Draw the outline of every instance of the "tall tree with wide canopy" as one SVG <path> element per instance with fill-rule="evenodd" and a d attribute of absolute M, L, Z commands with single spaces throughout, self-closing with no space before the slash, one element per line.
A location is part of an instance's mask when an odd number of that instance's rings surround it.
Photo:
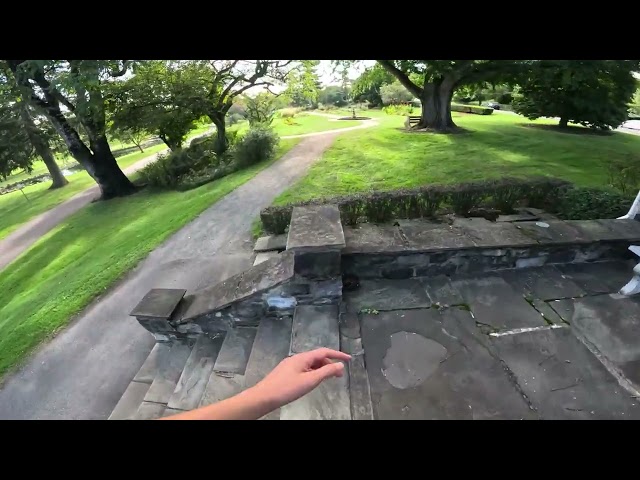
<path fill-rule="evenodd" d="M 410 92 L 421 101 L 422 107 L 421 121 L 414 128 L 426 128 L 441 132 L 446 132 L 457 128 L 451 117 L 451 101 L 456 88 L 466 85 L 509 80 L 518 74 L 522 62 L 507 60 L 377 60 L 377 62 L 396 78 Z"/>
<path fill-rule="evenodd" d="M 104 87 L 112 80 L 125 74 L 131 61 L 83 60 L 5 60 L 13 74 L 24 98 L 40 112 L 46 116 L 63 139 L 71 154 L 86 170 L 99 186 L 104 200 L 133 193 L 136 189 L 119 167 L 110 148 L 106 134 Z M 77 129 L 72 126 L 65 115 L 65 111 L 71 112 L 85 131 L 88 138 L 88 145 L 81 139 Z"/>

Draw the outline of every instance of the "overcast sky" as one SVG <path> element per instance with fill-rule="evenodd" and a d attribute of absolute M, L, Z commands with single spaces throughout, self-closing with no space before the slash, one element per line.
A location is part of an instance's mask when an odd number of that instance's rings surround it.
<path fill-rule="evenodd" d="M 317 70 L 321 82 L 325 85 L 340 85 L 341 81 L 339 75 L 333 75 L 332 72 L 333 68 L 331 64 L 332 60 L 321 60 Z M 359 62 L 356 68 L 352 67 L 349 72 L 349 79 L 355 80 L 366 67 L 374 65 L 376 60 L 364 60 Z"/>

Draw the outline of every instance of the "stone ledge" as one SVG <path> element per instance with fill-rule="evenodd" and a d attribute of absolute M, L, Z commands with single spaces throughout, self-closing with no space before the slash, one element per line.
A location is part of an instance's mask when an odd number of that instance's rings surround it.
<path fill-rule="evenodd" d="M 298 252 L 308 251 L 339 250 L 345 247 L 345 239 L 338 207 L 334 205 L 315 205 L 313 206 L 297 207 L 293 208 L 287 241 L 287 250 L 294 250 Z"/>

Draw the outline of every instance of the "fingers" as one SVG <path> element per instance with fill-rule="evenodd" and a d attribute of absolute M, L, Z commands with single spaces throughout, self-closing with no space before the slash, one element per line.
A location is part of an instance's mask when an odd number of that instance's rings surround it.
<path fill-rule="evenodd" d="M 339 363 L 331 363 L 323 366 L 315 370 L 313 370 L 305 374 L 313 379 L 313 382 L 316 386 L 324 380 L 328 378 L 335 377 L 341 377 L 344 373 L 344 364 L 337 362 Z"/>
<path fill-rule="evenodd" d="M 329 359 L 347 361 L 351 360 L 351 356 L 345 353 L 324 347 L 304 353 L 305 359 L 311 363 L 324 361 L 325 359 Z"/>

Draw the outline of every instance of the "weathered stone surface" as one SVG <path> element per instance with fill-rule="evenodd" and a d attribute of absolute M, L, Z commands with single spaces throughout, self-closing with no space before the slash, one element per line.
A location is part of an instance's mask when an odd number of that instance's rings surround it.
<path fill-rule="evenodd" d="M 285 233 L 281 235 L 277 235 L 265 236 L 258 238 L 254 247 L 254 252 L 281 251 L 286 249 L 287 236 Z"/>
<path fill-rule="evenodd" d="M 257 331 L 253 346 L 245 372 L 246 388 L 252 387 L 261 380 L 282 360 L 288 356 L 291 341 L 292 321 L 291 317 L 284 317 L 280 318 L 266 318 L 261 321 Z"/>
<path fill-rule="evenodd" d="M 207 383 L 209 377 L 213 369 L 217 357 L 223 343 L 223 335 L 212 338 L 202 334 L 197 340 L 185 365 L 176 387 L 167 404 L 168 407 L 183 410 L 190 410 L 196 408 L 199 404 Z"/>
<path fill-rule="evenodd" d="M 599 262 L 597 263 L 558 265 L 557 267 L 561 273 L 589 294 L 608 293 L 615 293 L 631 278 L 631 269 L 626 262 Z"/>
<path fill-rule="evenodd" d="M 287 241 L 287 250 L 295 250 L 299 251 L 310 250 L 317 251 L 325 249 L 341 249 L 345 247 L 345 239 L 339 212 L 337 205 L 314 205 L 293 208 Z"/>
<path fill-rule="evenodd" d="M 505 215 L 499 215 L 496 221 L 499 222 L 510 222 L 531 221 L 537 221 L 540 217 L 527 212 L 522 212 L 524 213 L 520 213 Z"/>
<path fill-rule="evenodd" d="M 156 343 L 149 355 L 133 379 L 134 382 L 138 382 L 150 384 L 152 383 L 158 372 L 163 366 L 167 360 L 170 350 L 170 345 L 165 343 Z"/>
<path fill-rule="evenodd" d="M 427 307 L 431 305 L 429 298 L 421 283 L 415 279 L 409 279 L 405 280 L 360 280 L 360 286 L 356 291 L 344 292 L 344 298 L 348 305 L 349 311 L 358 312 L 364 309 L 389 310 L 404 308 L 410 308 Z"/>
<path fill-rule="evenodd" d="M 620 239 L 621 233 L 611 228 L 611 222 L 618 220 L 570 220 L 565 222 L 565 224 L 574 228 L 578 231 L 582 232 L 584 236 L 594 241 L 611 240 L 616 240 Z"/>
<path fill-rule="evenodd" d="M 524 246 L 534 245 L 538 243 L 522 233 L 513 224 L 502 222 L 498 223 L 489 221 L 483 218 L 455 218 L 453 226 L 458 229 L 471 239 L 474 245 L 478 247 Z"/>
<path fill-rule="evenodd" d="M 286 405 L 281 408 L 280 417 L 281 420 L 351 420 L 350 402 L 348 384 L 348 376 L 344 375 L 341 377 L 335 377 L 324 380 L 320 385 L 310 392 L 299 399 Z"/>
<path fill-rule="evenodd" d="M 167 361 L 159 371 L 146 394 L 144 400 L 148 402 L 161 403 L 167 404 L 176 386 L 186 362 L 191 352 L 191 348 L 192 344 L 176 343 L 171 346 Z"/>
<path fill-rule="evenodd" d="M 345 312 L 340 314 L 339 322 L 340 334 L 350 338 L 360 338 L 361 335 L 360 330 L 360 323 L 357 313 Z"/>
<path fill-rule="evenodd" d="M 563 275 L 555 266 L 545 266 L 538 268 L 531 268 L 515 270 L 506 270 L 499 272 L 499 275 L 517 291 L 523 295 L 544 300 L 585 296 L 586 292 L 568 278 Z"/>
<path fill-rule="evenodd" d="M 124 420 L 134 415 L 141 404 L 150 386 L 148 383 L 143 383 L 132 381 L 127 388 L 109 417 L 109 420 Z"/>
<path fill-rule="evenodd" d="M 519 385 L 543 419 L 640 419 L 640 402 L 632 397 L 622 388 L 597 359 L 568 329 L 546 330 L 499 337 L 492 342 L 499 355 L 516 377 Z"/>
<path fill-rule="evenodd" d="M 318 280 L 310 282 L 310 295 L 312 296 L 314 304 L 336 304 L 340 303 L 342 296 L 342 278 L 339 276 L 332 279 L 326 280 Z"/>
<path fill-rule="evenodd" d="M 336 251 L 316 252 L 304 251 L 300 252 L 296 252 L 294 261 L 295 265 L 295 273 L 304 277 L 313 278 L 327 278 L 339 276 L 341 272 L 341 253 L 337 249 Z"/>
<path fill-rule="evenodd" d="M 640 241 L 640 221 L 629 219 L 617 220 L 619 219 L 602 219 L 598 221 L 600 223 L 618 235 L 616 239 L 624 240 L 630 243 Z"/>
<path fill-rule="evenodd" d="M 170 318 L 174 310 L 187 291 L 183 289 L 168 289 L 160 288 L 150 290 L 130 313 L 131 316 L 141 317 L 162 318 L 166 319 Z"/>
<path fill-rule="evenodd" d="M 546 220 L 543 222 L 519 222 L 513 226 L 518 229 L 521 233 L 540 244 L 564 244 L 581 243 L 598 240 L 586 235 L 583 231 L 577 229 L 565 222 L 558 220 Z M 538 223 L 546 223 L 548 227 L 539 226 Z"/>
<path fill-rule="evenodd" d="M 547 324 L 540 314 L 519 294 L 506 282 L 500 277 L 496 275 L 484 275 L 473 277 L 456 277 L 452 279 L 452 284 L 461 294 L 465 301 L 470 307 L 475 321 L 498 330 L 540 326 Z"/>
<path fill-rule="evenodd" d="M 153 420 L 162 417 L 165 410 L 165 405 L 156 403 L 144 402 L 140 405 L 137 411 L 134 415 L 129 418 L 132 420 Z"/>
<path fill-rule="evenodd" d="M 567 301 L 550 303 L 561 316 L 605 357 L 611 362 L 640 390 L 640 305 L 633 299 L 616 295 L 599 295 Z"/>
<path fill-rule="evenodd" d="M 456 308 L 440 309 L 433 308 L 388 312 L 362 316 L 362 338 L 365 349 L 365 361 L 370 383 L 373 408 L 376 419 L 507 419 L 536 418 L 526 402 L 510 381 L 499 360 L 477 341 L 474 323 L 468 312 Z M 418 348 L 407 351 L 403 342 L 392 345 L 391 336 L 399 332 L 407 332 L 418 335 L 429 342 L 422 343 L 446 350 L 445 356 L 440 358 Z M 396 364 L 397 370 L 393 382 L 397 385 L 415 385 L 409 388 L 394 387 L 387 377 L 392 366 L 385 362 L 385 357 L 388 362 L 394 358 L 402 359 L 403 364 Z M 430 375 L 422 378 L 425 366 L 431 371 Z M 435 364 L 425 364 L 425 358 L 431 358 Z M 398 378 L 405 372 L 407 378 Z"/>
<path fill-rule="evenodd" d="M 266 261 L 211 287 L 204 288 L 194 293 L 187 309 L 182 315 L 178 323 L 185 323 L 198 317 L 223 308 L 234 302 L 240 301 L 260 292 L 276 287 L 293 277 L 293 252 L 283 252 L 276 257 Z"/>
<path fill-rule="evenodd" d="M 452 285 L 449 277 L 442 275 L 438 276 L 432 277 L 423 277 L 419 279 L 425 289 L 432 303 L 436 303 L 442 306 L 447 305 L 458 305 L 464 303 L 464 301 L 459 291 Z"/>
<path fill-rule="evenodd" d="M 364 352 L 362 344 L 361 338 L 352 338 L 341 335 L 340 338 L 340 351 L 348 354 L 354 356 L 362 355 Z"/>
<path fill-rule="evenodd" d="M 351 408 L 351 415 L 353 420 L 373 420 L 373 409 L 371 401 L 371 394 L 368 374 L 365 365 L 365 359 L 364 355 L 353 356 L 348 364 L 349 384 L 349 389 Z"/>
<path fill-rule="evenodd" d="M 244 374 L 256 334 L 256 328 L 242 327 L 233 328 L 228 331 L 216 360 L 214 370 L 217 372 L 240 374 Z"/>
<path fill-rule="evenodd" d="M 164 411 L 160 418 L 163 418 L 181 413 L 185 412 L 183 410 L 168 408 L 167 406 Z"/>
<path fill-rule="evenodd" d="M 276 251 L 270 251 L 266 252 L 261 252 L 256 254 L 253 265 L 255 266 L 266 261 L 276 257 L 278 256 L 278 252 Z"/>
<path fill-rule="evenodd" d="M 346 246 L 342 253 L 350 253 L 354 252 L 371 253 L 398 252 L 404 251 L 407 245 L 398 227 L 387 225 L 382 226 L 374 224 L 362 224 L 352 227 L 345 227 L 344 231 L 346 242 Z"/>
<path fill-rule="evenodd" d="M 200 403 L 200 406 L 206 406 L 229 398 L 243 391 L 245 387 L 245 375 L 229 374 L 222 375 L 214 371 L 210 376 Z"/>
<path fill-rule="evenodd" d="M 293 320 L 293 325 L 291 341 L 291 354 L 300 353 L 322 347 L 338 350 L 340 346 L 338 320 L 338 309 L 337 305 L 325 305 L 321 306 L 309 305 L 301 305 L 296 308 Z"/>
<path fill-rule="evenodd" d="M 419 223 L 414 226 L 406 226 L 401 229 L 402 233 L 406 240 L 407 244 L 406 250 L 424 252 L 442 250 L 455 250 L 459 249 L 472 248 L 476 246 L 473 240 L 461 229 L 455 226 L 451 226 L 446 224 L 434 224 L 430 226 L 423 223 Z"/>
<path fill-rule="evenodd" d="M 532 305 L 543 317 L 547 323 L 561 325 L 565 324 L 555 310 L 546 302 L 542 300 L 536 299 L 531 300 Z"/>
<path fill-rule="evenodd" d="M 136 317 L 141 326 L 153 334 L 175 334 L 176 330 L 170 323 L 168 319 L 163 318 L 141 317 Z"/>

